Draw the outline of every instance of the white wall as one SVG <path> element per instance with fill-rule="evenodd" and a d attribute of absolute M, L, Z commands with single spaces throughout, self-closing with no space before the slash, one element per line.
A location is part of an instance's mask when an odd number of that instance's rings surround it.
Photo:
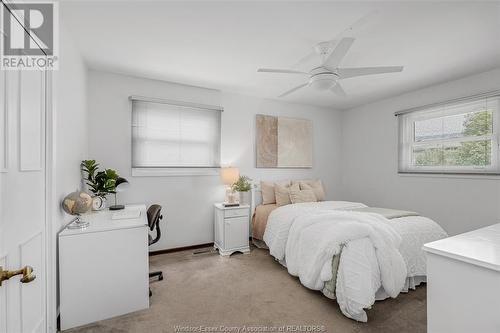
<path fill-rule="evenodd" d="M 222 164 L 227 165 L 233 165 L 240 168 L 240 173 L 248 176 L 255 180 L 268 180 L 310 178 L 318 178 L 323 181 L 328 197 L 341 199 L 337 190 L 340 186 L 340 141 L 341 137 L 340 118 L 340 112 L 329 109 L 257 98 L 234 94 L 222 93 L 222 103 L 224 110 L 222 121 Z M 313 123 L 313 169 L 269 169 L 255 168 L 255 114 L 262 114 L 310 119 Z"/>
<path fill-rule="evenodd" d="M 222 118 L 222 163 L 239 167 L 241 174 L 247 175 L 256 180 L 290 178 L 321 178 L 325 183 L 327 193 L 330 198 L 340 198 L 336 192 L 340 184 L 339 176 L 340 162 L 340 113 L 334 110 L 286 103 L 233 94 L 223 93 L 213 90 L 165 82 L 96 71 L 89 71 L 88 96 L 90 122 L 89 131 L 89 158 L 98 160 L 103 166 L 115 169 L 132 183 L 128 192 L 120 194 L 120 200 L 127 203 L 141 202 L 162 204 L 167 225 L 161 240 L 151 249 L 156 250 L 213 242 L 213 203 L 223 201 L 224 189 L 218 176 L 160 177 L 131 177 L 131 131 L 130 127 L 131 107 L 128 98 L 131 94 L 224 106 L 224 112 Z M 255 113 L 297 117 L 311 119 L 314 127 L 314 168 L 302 170 L 266 169 L 256 169 L 254 154 Z"/>
<path fill-rule="evenodd" d="M 55 310 L 57 305 L 56 244 L 57 234 L 73 217 L 65 214 L 61 208 L 62 199 L 69 193 L 80 188 L 80 162 L 87 154 L 88 143 L 87 100 L 86 86 L 87 70 L 83 60 L 62 20 L 61 22 L 60 39 L 59 70 L 53 72 L 53 97 L 52 104 L 54 121 L 52 125 L 54 127 L 53 138 L 54 142 L 53 147 L 53 161 L 54 165 L 52 185 L 54 189 L 51 199 L 54 206 L 53 211 L 49 213 L 52 220 L 51 230 L 52 246 L 48 273 L 51 284 L 49 288 L 49 316 L 54 322 L 50 324 L 55 329 Z"/>
<path fill-rule="evenodd" d="M 87 69 L 67 30 L 61 29 L 59 70 L 54 73 L 55 113 L 56 165 L 55 174 L 58 219 L 58 227 L 62 226 L 72 218 L 64 213 L 59 204 L 67 194 L 80 188 L 81 184 L 80 162 L 87 154 L 88 149 L 87 88 Z"/>
<path fill-rule="evenodd" d="M 418 176 L 401 176 L 397 175 L 398 147 L 398 125 L 394 112 L 409 108 L 500 89 L 500 69 L 492 71 L 420 90 L 342 112 L 342 165 L 341 169 L 342 179 L 342 196 L 344 200 L 360 201 L 372 206 L 387 207 L 414 210 L 437 221 L 449 234 L 455 234 L 500 222 L 500 178 L 484 177 L 469 178 Z"/>

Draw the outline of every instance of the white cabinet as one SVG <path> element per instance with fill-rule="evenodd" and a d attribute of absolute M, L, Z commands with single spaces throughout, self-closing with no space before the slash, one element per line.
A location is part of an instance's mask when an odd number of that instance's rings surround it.
<path fill-rule="evenodd" d="M 427 327 L 429 333 L 452 332 L 456 333 L 481 332 L 487 333 L 500 332 L 500 223 L 491 226 L 426 244 L 423 246 L 427 259 Z"/>
<path fill-rule="evenodd" d="M 225 207 L 221 204 L 215 204 L 214 247 L 219 250 L 219 254 L 223 256 L 228 256 L 235 252 L 239 252 L 246 253 L 250 251 L 249 242 L 249 214 L 250 208 L 248 205 L 244 205 L 236 207 Z"/>
<path fill-rule="evenodd" d="M 71 229 L 65 228 L 59 235 L 60 312 L 61 328 L 63 330 L 143 309 L 149 308 L 149 281 L 148 232 L 145 206 L 128 207 L 125 209 L 140 209 L 140 214 L 139 218 L 121 219 L 112 219 L 114 212 L 108 211 L 94 212 L 82 217 L 91 224 L 85 229 Z"/>

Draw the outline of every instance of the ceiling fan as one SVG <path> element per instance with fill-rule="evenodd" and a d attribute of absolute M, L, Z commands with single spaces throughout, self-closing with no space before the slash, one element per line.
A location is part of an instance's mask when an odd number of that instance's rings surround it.
<path fill-rule="evenodd" d="M 283 93 L 278 97 L 284 97 L 304 87 L 309 86 L 319 90 L 329 90 L 339 96 L 347 96 L 339 81 L 344 79 L 361 76 L 386 73 L 401 72 L 404 66 L 368 67 L 344 68 L 338 67 L 351 47 L 355 39 L 350 37 L 345 37 L 340 40 L 332 51 L 331 42 L 323 42 L 316 45 L 315 52 L 324 58 L 321 65 L 312 69 L 308 72 L 288 69 L 280 69 L 260 68 L 257 72 L 308 75 L 308 81 Z"/>

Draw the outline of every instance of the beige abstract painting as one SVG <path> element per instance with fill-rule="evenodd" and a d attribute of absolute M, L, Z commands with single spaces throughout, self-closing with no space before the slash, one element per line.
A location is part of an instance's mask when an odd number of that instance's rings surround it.
<path fill-rule="evenodd" d="M 273 168 L 277 167 L 278 153 L 278 118 L 273 116 L 257 115 L 256 120 L 256 166 L 262 168 Z"/>
<path fill-rule="evenodd" d="M 312 123 L 310 120 L 281 117 L 262 115 L 256 115 L 256 166 L 259 168 L 308 168 L 312 167 Z"/>
<path fill-rule="evenodd" d="M 312 126 L 311 121 L 300 119 L 287 118 L 283 117 L 278 117 L 278 167 L 292 167 L 303 168 L 312 167 Z"/>

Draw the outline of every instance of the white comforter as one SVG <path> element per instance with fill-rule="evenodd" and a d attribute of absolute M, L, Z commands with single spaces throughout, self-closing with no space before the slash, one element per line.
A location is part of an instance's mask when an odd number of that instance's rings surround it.
<path fill-rule="evenodd" d="M 441 238 L 446 237 L 446 233 L 434 222 L 424 217 L 416 216 L 388 220 L 376 214 L 342 211 L 338 210 L 367 207 L 361 203 L 333 202 L 307 203 L 284 206 L 273 211 L 269 217 L 264 239 L 274 257 L 284 263 L 291 274 L 299 277 L 302 284 L 311 289 L 322 290 L 325 281 L 332 279 L 331 260 L 334 255 L 339 253 L 341 244 L 346 244 L 343 250 L 337 274 L 336 297 L 342 312 L 347 316 L 359 321 L 367 321 L 364 308 L 369 308 L 375 301 L 376 293 L 380 288 L 387 296 L 396 297 L 403 288 L 407 277 L 420 276 L 425 275 L 425 259 L 421 249 L 424 243 Z"/>
<path fill-rule="evenodd" d="M 290 229 L 296 217 L 322 210 L 332 210 L 353 209 L 367 207 L 366 205 L 359 203 L 340 201 L 324 201 L 320 202 L 295 204 L 283 206 L 276 209 L 269 216 L 263 239 L 266 244 L 269 248 L 270 254 L 279 260 L 283 260 L 285 257 L 286 244 Z"/>

